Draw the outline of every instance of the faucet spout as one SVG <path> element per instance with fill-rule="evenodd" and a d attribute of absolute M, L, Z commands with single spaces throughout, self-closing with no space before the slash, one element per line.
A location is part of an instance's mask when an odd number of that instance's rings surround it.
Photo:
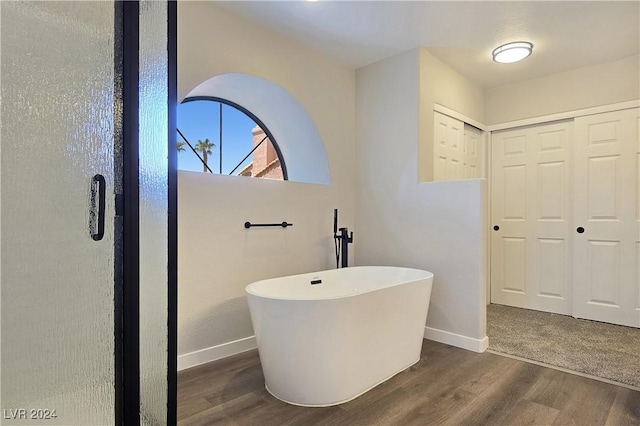
<path fill-rule="evenodd" d="M 336 254 L 336 269 L 339 265 L 342 267 L 348 267 L 348 244 L 353 243 L 353 232 L 349 233 L 348 228 L 344 227 L 338 228 L 338 210 L 334 209 L 333 231 L 333 235 Z"/>
<path fill-rule="evenodd" d="M 353 243 L 353 232 L 349 233 L 348 228 L 344 227 L 339 229 L 340 233 L 339 237 L 341 244 L 341 267 L 348 267 L 348 244 Z"/>

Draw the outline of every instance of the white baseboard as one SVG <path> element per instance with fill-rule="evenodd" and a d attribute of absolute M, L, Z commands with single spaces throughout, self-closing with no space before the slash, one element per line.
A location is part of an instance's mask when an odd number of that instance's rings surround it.
<path fill-rule="evenodd" d="M 246 338 L 241 339 L 215 346 L 178 356 L 177 365 L 178 372 L 179 371 L 240 353 L 257 348 L 255 336 L 251 336 Z"/>
<path fill-rule="evenodd" d="M 424 338 L 453 346 L 480 353 L 482 353 L 486 351 L 488 347 L 488 336 L 486 336 L 482 339 L 477 339 L 429 327 L 425 327 Z"/>
<path fill-rule="evenodd" d="M 189 353 L 178 356 L 177 367 L 179 371 L 234 355 L 257 348 L 255 336 L 245 338 Z M 485 352 L 488 347 L 488 336 L 481 339 L 476 339 L 437 329 L 425 327 L 424 338 L 453 346 L 480 353 Z"/>

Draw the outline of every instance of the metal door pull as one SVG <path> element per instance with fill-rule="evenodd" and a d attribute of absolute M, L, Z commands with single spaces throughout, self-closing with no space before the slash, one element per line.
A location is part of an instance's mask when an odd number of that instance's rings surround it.
<path fill-rule="evenodd" d="M 104 176 L 99 174 L 93 176 L 91 184 L 91 207 L 89 225 L 90 223 L 90 233 L 93 240 L 98 241 L 102 239 L 104 235 L 105 207 L 105 200 L 106 184 Z"/>

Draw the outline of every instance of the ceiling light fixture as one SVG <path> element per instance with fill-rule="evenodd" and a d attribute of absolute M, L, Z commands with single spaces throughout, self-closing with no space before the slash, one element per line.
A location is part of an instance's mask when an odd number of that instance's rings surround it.
<path fill-rule="evenodd" d="M 513 43 L 508 43 L 497 48 L 492 52 L 493 60 L 500 63 L 511 63 L 519 61 L 531 55 L 533 47 L 532 43 L 526 42 L 511 42 Z"/>

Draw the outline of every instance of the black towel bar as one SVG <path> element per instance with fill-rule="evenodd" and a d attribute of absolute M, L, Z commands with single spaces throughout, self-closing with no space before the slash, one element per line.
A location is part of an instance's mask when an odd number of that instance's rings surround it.
<path fill-rule="evenodd" d="M 252 227 L 280 227 L 285 228 L 289 226 L 293 226 L 293 224 L 285 221 L 280 223 L 262 224 L 252 224 L 252 223 L 248 221 L 244 223 L 244 227 L 248 229 Z"/>

